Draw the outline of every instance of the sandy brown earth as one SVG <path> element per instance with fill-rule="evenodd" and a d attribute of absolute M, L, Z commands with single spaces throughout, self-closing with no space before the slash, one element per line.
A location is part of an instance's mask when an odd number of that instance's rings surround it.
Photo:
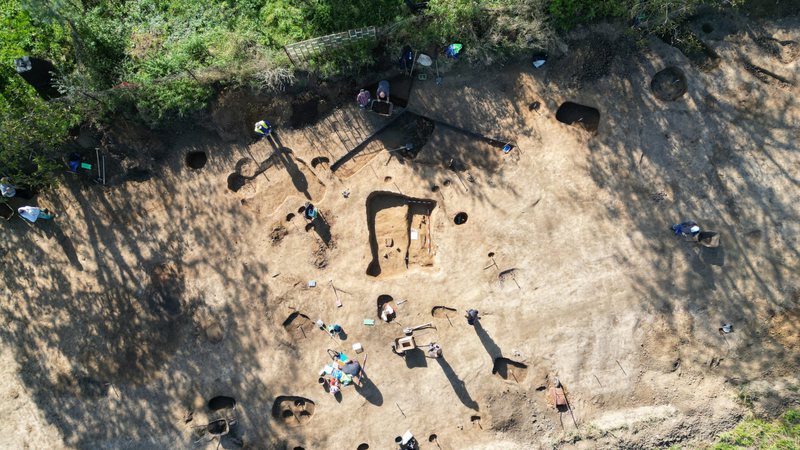
<path fill-rule="evenodd" d="M 442 84 L 415 81 L 406 109 L 436 124 L 420 134 L 415 119 L 380 132 L 361 154 L 332 173 L 331 165 L 348 150 L 347 138 L 292 117 L 292 102 L 282 97 L 249 101 L 244 93 L 223 97 L 203 125 L 162 139 L 137 137 L 135 126 L 116 131 L 112 148 L 131 147 L 127 159 L 111 158 L 111 184 L 105 188 L 69 178 L 57 192 L 38 200 L 60 214 L 53 223 L 27 225 L 16 219 L 4 224 L 1 328 L 0 448 L 215 448 L 218 442 L 194 431 L 223 417 L 237 419 L 231 434 L 248 448 L 287 449 L 391 449 L 395 438 L 409 429 L 426 449 L 633 448 L 700 447 L 750 413 L 771 417 L 800 401 L 799 185 L 798 29 L 796 20 L 766 24 L 723 15 L 698 18 L 691 26 L 712 52 L 693 60 L 655 38 L 638 44 L 607 26 L 579 33 L 560 43 L 543 69 L 533 70 L 526 63 L 485 71 L 449 66 Z M 342 350 L 366 363 L 367 378 L 335 399 L 317 383 L 319 369 L 330 360 L 326 349 Z M 444 358 L 394 355 L 389 346 L 408 326 L 434 325 L 414 333 L 417 343 L 439 342 Z M 668 226 L 688 217 L 721 234 L 721 247 L 712 250 L 674 237 Z M 687 78 L 686 93 L 673 102 L 656 99 L 649 85 L 654 74 L 673 65 Z M 596 133 L 556 121 L 556 110 L 567 100 L 600 110 Z M 253 144 L 241 139 L 259 113 L 275 118 L 276 139 Z M 565 386 L 572 411 L 558 412 L 547 394 L 557 378 Z M 413 160 L 387 153 L 406 138 L 424 145 Z M 316 319 L 343 325 L 347 340 L 334 339 L 314 326 Z M 309 227 L 299 210 L 309 200 L 319 206 L 322 218 Z M 509 154 L 461 129 L 517 145 Z M 204 151 L 209 160 L 200 170 L 186 167 L 185 156 Z M 398 315 L 390 324 L 378 319 L 379 306 L 390 300 Z M 472 328 L 462 317 L 468 307 L 481 310 L 482 319 Z M 235 398 L 234 411 L 218 406 L 226 403 L 215 396 Z M 333 107 L 314 103 L 321 121 Z M 722 323 L 734 324 L 733 334 L 718 333 Z M 361 342 L 366 352 L 355 356 L 351 344 Z M 221 446 L 233 449 L 236 440 L 224 437 Z M 453 223 L 461 211 L 468 216 L 464 224 Z"/>

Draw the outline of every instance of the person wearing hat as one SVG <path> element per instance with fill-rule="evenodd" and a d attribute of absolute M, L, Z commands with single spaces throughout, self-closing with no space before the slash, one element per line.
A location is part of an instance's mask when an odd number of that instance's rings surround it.
<path fill-rule="evenodd" d="M 261 120 L 256 123 L 254 131 L 262 137 L 270 136 L 272 129 L 270 124 L 265 120 Z"/>

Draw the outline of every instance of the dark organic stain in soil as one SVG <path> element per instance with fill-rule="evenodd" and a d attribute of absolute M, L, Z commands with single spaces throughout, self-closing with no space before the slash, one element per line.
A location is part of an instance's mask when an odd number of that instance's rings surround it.
<path fill-rule="evenodd" d="M 306 339 L 308 335 L 314 328 L 315 324 L 308 316 L 299 312 L 292 312 L 282 324 L 283 328 L 288 332 L 292 339 L 296 341 L 299 340 Z"/>
<path fill-rule="evenodd" d="M 684 95 L 687 91 L 687 79 L 683 72 L 679 69 L 675 67 L 669 67 L 655 74 L 650 85 L 654 95 L 659 99 L 663 101 L 673 101 Z"/>
<path fill-rule="evenodd" d="M 228 431 L 228 425 L 226 419 L 221 419 L 209 423 L 207 426 L 207 430 L 209 434 L 214 435 L 222 435 Z"/>
<path fill-rule="evenodd" d="M 272 411 L 272 416 L 276 419 L 280 420 L 289 427 L 294 427 L 304 425 L 311 419 L 315 411 L 315 403 L 308 399 L 302 397 L 292 396 L 279 396 L 274 400 Z"/>
<path fill-rule="evenodd" d="M 216 396 L 208 401 L 208 410 L 215 411 L 223 409 L 230 409 L 235 407 L 236 403 L 235 399 L 233 397 L 223 396 Z"/>
<path fill-rule="evenodd" d="M 238 192 L 246 183 L 246 179 L 241 175 L 237 173 L 231 173 L 227 179 L 227 185 L 229 190 L 234 192 Z"/>
<path fill-rule="evenodd" d="M 201 151 L 194 151 L 190 152 L 186 155 L 185 162 L 188 167 L 195 170 L 203 168 L 207 162 L 207 156 L 205 152 Z"/>
<path fill-rule="evenodd" d="M 463 212 L 459 212 L 454 218 L 454 222 L 456 225 L 460 225 L 466 223 L 468 219 L 468 217 L 467 213 Z"/>
<path fill-rule="evenodd" d="M 305 100 L 297 99 L 292 104 L 292 112 L 290 120 L 291 126 L 296 129 L 314 123 L 317 119 L 319 115 L 319 109 L 320 97 L 312 97 Z"/>
<path fill-rule="evenodd" d="M 556 115 L 557 120 L 568 125 L 578 124 L 588 131 L 593 132 L 598 129 L 600 117 L 600 112 L 595 108 L 571 102 L 564 102 L 558 109 Z"/>
<path fill-rule="evenodd" d="M 502 357 L 499 357 L 495 359 L 492 370 L 492 374 L 498 375 L 500 377 L 505 380 L 510 380 L 518 383 L 522 382 L 526 378 L 528 369 L 527 365 L 525 364 Z"/>
<path fill-rule="evenodd" d="M 311 160 L 311 164 L 314 169 L 318 166 L 322 164 L 330 164 L 330 159 L 326 157 L 316 157 Z"/>

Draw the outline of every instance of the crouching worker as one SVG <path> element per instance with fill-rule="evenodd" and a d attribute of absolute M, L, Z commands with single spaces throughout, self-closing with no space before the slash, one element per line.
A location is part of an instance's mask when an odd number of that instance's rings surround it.
<path fill-rule="evenodd" d="M 698 224 L 692 221 L 688 221 L 678 224 L 672 225 L 672 229 L 675 233 L 675 235 L 691 238 L 696 237 L 701 231 L 701 230 Z"/>
<path fill-rule="evenodd" d="M 256 123 L 254 131 L 261 137 L 265 137 L 270 135 L 272 131 L 271 125 L 265 120 L 261 120 Z"/>

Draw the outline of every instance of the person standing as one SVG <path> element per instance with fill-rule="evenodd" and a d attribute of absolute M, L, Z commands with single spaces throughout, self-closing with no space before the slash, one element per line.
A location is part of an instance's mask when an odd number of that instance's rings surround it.
<path fill-rule="evenodd" d="M 270 135 L 272 131 L 271 125 L 265 120 L 261 120 L 256 123 L 254 131 L 262 137 L 266 137 Z"/>
<path fill-rule="evenodd" d="M 479 314 L 478 310 L 472 309 L 470 309 L 466 311 L 466 315 L 465 315 L 468 324 L 474 326 L 475 322 L 479 319 Z"/>

